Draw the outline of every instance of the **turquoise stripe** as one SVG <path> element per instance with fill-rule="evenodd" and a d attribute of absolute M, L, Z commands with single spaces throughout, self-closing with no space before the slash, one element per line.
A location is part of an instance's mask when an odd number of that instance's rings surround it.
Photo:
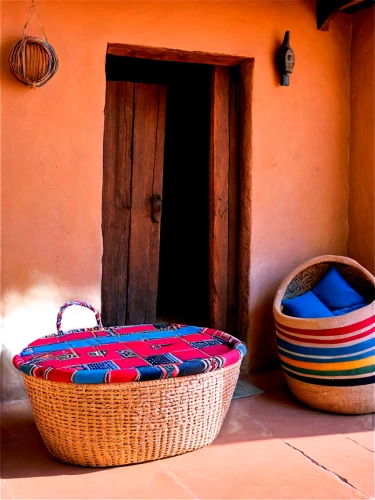
<path fill-rule="evenodd" d="M 143 339 L 146 340 L 158 339 L 174 337 L 176 336 L 176 330 L 167 330 L 169 331 L 165 331 L 157 332 L 159 331 L 151 332 L 146 332 L 141 334 Z"/>
<path fill-rule="evenodd" d="M 342 347 L 333 347 L 329 344 L 326 344 L 330 347 L 324 348 L 307 347 L 294 344 L 286 341 L 278 337 L 277 338 L 278 345 L 283 348 L 293 352 L 297 354 L 304 354 L 330 356 L 339 356 L 345 354 L 354 354 L 367 349 L 375 347 L 375 336 L 371 336 L 373 337 L 367 340 L 350 346 Z M 305 340 L 308 342 L 308 339 Z"/>
<path fill-rule="evenodd" d="M 367 358 L 375 354 L 375 349 L 359 354 L 352 355 L 347 357 L 338 357 L 332 356 L 324 359 L 320 358 L 308 358 L 304 356 L 293 354 L 288 353 L 283 350 L 279 349 L 279 353 L 285 357 L 295 360 L 299 361 L 315 363 L 323 363 L 342 362 L 353 361 Z"/>
<path fill-rule="evenodd" d="M 91 337 L 91 338 L 82 339 L 76 340 L 72 340 L 67 343 L 68 344 L 68 348 L 85 347 L 90 346 L 97 346 L 101 345 L 97 342 L 96 338 Z"/>
<path fill-rule="evenodd" d="M 32 365 L 22 364 L 20 367 L 20 371 L 21 371 L 27 375 L 29 375 L 31 374 L 31 370 L 35 367 Z"/>
<path fill-rule="evenodd" d="M 117 338 L 120 340 L 118 341 L 124 342 L 128 341 L 129 342 L 143 340 L 143 338 L 140 334 L 136 333 L 135 334 L 131 334 L 125 335 L 127 334 L 117 335 Z"/>
<path fill-rule="evenodd" d="M 82 383 L 82 384 L 86 383 L 95 384 L 95 383 L 100 384 L 104 382 L 104 377 L 108 370 L 104 369 L 100 369 L 98 370 L 77 370 L 73 375 L 73 382 L 76 383 Z"/>
<path fill-rule="evenodd" d="M 34 345 L 33 350 L 36 355 L 38 353 L 51 352 L 63 350 L 71 348 L 71 347 L 72 346 L 65 342 L 61 343 L 49 344 L 39 346 L 35 346 Z"/>
<path fill-rule="evenodd" d="M 109 336 L 105 337 L 96 337 L 96 341 L 100 344 L 102 345 L 115 343 L 119 343 L 119 341 L 117 337 L 112 336 Z"/>
<path fill-rule="evenodd" d="M 193 334 L 201 332 L 202 328 L 201 327 L 191 326 L 186 326 L 175 330 L 175 331 L 178 336 Z"/>

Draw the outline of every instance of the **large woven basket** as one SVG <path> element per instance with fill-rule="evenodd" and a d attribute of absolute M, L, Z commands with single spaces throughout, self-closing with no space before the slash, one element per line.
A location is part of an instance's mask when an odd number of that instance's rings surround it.
<path fill-rule="evenodd" d="M 60 309 L 56 321 L 57 333 L 35 340 L 13 358 L 13 365 L 21 371 L 38 429 L 47 448 L 53 455 L 64 462 L 95 467 L 131 464 L 163 458 L 195 450 L 212 442 L 218 434 L 230 404 L 239 374 L 241 361 L 247 349 L 239 340 L 224 332 L 207 328 L 175 324 L 138 325 L 118 327 L 103 327 L 100 314 L 93 306 L 82 301 L 66 302 Z M 97 327 L 66 331 L 61 330 L 63 314 L 70 306 L 81 306 L 94 311 Z"/>
<path fill-rule="evenodd" d="M 282 283 L 276 295 L 273 308 L 280 359 L 289 386 L 294 395 L 305 404 L 318 409 L 342 414 L 361 414 L 375 412 L 374 342 L 375 320 L 374 296 L 375 292 L 375 277 L 354 260 L 344 257 L 327 255 L 310 260 L 293 271 Z M 281 301 L 298 296 L 312 289 L 330 269 L 333 265 L 353 288 L 365 298 L 369 305 L 345 315 L 326 318 L 307 319 L 291 317 L 283 314 Z"/>
<path fill-rule="evenodd" d="M 23 374 L 24 383 L 29 396 L 37 427 L 48 450 L 57 458 L 65 462 L 81 465 L 97 467 L 131 464 L 168 457 L 195 450 L 211 443 L 218 434 L 228 409 L 239 374 L 240 362 L 213 372 L 191 376 L 143 382 L 104 384 L 73 384 L 48 381 Z"/>

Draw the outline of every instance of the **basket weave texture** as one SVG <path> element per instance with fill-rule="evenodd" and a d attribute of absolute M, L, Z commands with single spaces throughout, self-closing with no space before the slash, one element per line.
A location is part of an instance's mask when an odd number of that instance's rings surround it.
<path fill-rule="evenodd" d="M 73 384 L 48 381 L 23 374 L 24 383 L 29 396 L 37 427 L 48 450 L 57 458 L 65 462 L 86 466 L 99 467 L 131 464 L 164 458 L 195 450 L 211 443 L 218 434 L 228 409 L 239 374 L 240 362 L 219 370 L 198 375 L 154 381 L 111 384 Z"/>
<path fill-rule="evenodd" d="M 305 404 L 318 409 L 337 413 L 352 414 L 370 413 L 375 411 L 375 383 L 374 351 L 375 343 L 374 335 L 375 327 L 375 278 L 357 262 L 346 257 L 326 255 L 310 260 L 293 271 L 282 283 L 275 297 L 273 308 L 280 359 L 289 386 L 294 395 Z M 298 296 L 312 289 L 332 267 L 336 266 L 337 270 L 356 291 L 365 298 L 369 305 L 345 315 L 325 318 L 315 318 L 311 319 L 291 317 L 283 314 L 281 301 Z"/>
<path fill-rule="evenodd" d="M 58 60 L 56 52 L 50 44 L 45 40 L 35 37 L 25 36 L 15 44 L 12 48 L 8 59 L 10 70 L 14 77 L 26 86 L 33 88 L 41 87 L 47 83 L 54 75 L 58 68 Z"/>

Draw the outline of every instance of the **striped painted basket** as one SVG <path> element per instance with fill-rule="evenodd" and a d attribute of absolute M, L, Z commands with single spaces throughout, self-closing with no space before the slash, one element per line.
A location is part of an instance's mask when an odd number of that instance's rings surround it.
<path fill-rule="evenodd" d="M 289 387 L 295 396 L 304 403 L 317 409 L 344 414 L 361 414 L 375 412 L 375 301 L 375 278 L 354 260 L 344 257 L 327 255 L 310 260 L 293 271 L 282 283 L 276 295 L 273 307 L 279 356 Z M 333 265 L 353 288 L 365 298 L 369 305 L 345 315 L 326 318 L 306 319 L 283 315 L 281 301 L 298 296 L 310 290 L 317 284 Z"/>

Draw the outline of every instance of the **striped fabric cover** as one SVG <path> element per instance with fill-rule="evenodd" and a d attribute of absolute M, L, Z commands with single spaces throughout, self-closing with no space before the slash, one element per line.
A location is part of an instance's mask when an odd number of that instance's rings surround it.
<path fill-rule="evenodd" d="M 68 301 L 60 308 L 56 321 L 57 334 L 48 335 L 34 341 L 13 358 L 13 365 L 26 375 L 50 381 L 83 384 L 93 384 L 156 380 L 202 374 L 235 364 L 247 353 L 245 345 L 239 340 L 225 332 L 209 328 L 177 324 L 149 324 L 103 327 L 100 312 L 86 302 L 80 300 Z M 70 306 L 79 306 L 90 309 L 95 315 L 97 326 L 93 328 L 85 328 L 63 332 L 62 327 L 63 314 Z"/>
<path fill-rule="evenodd" d="M 93 384 L 156 380 L 194 375 L 210 372 L 236 363 L 241 360 L 246 353 L 246 346 L 233 336 L 221 331 L 203 327 L 175 324 L 153 324 L 102 328 L 100 320 L 100 313 L 96 313 L 99 327 L 61 332 L 61 314 L 59 313 L 57 324 L 59 334 L 46 336 L 36 340 L 30 344 L 18 355 L 13 358 L 13 365 L 25 374 L 50 381 L 83 384 Z M 73 303 L 83 305 L 95 311 L 89 304 L 78 301 Z M 60 313 L 66 309 L 66 305 L 61 308 Z"/>
<path fill-rule="evenodd" d="M 358 386 L 375 383 L 375 315 L 350 325 L 326 329 L 315 329 L 299 328 L 283 325 L 275 320 L 279 357 L 284 370 L 287 375 L 300 381 L 318 385 L 333 386 Z"/>

